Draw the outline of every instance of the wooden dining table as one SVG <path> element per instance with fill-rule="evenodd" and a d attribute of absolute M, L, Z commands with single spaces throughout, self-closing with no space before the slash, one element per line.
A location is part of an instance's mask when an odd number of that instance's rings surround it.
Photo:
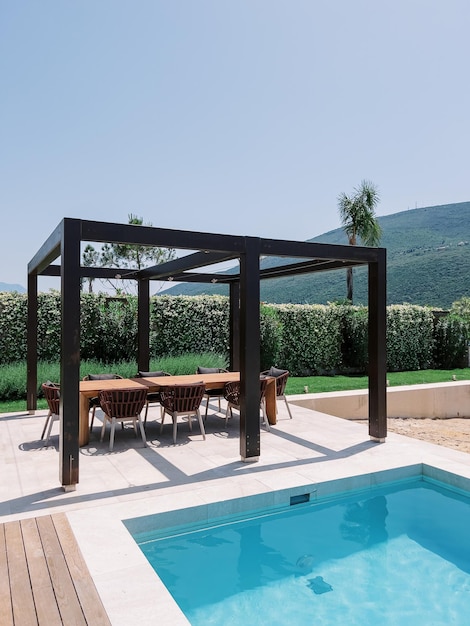
<path fill-rule="evenodd" d="M 179 384 L 188 384 L 201 382 L 205 384 L 206 389 L 221 388 L 228 382 L 240 381 L 240 372 L 223 372 L 219 373 L 182 375 L 155 377 L 145 377 L 122 379 L 80 381 L 80 388 L 79 446 L 88 445 L 89 439 L 89 399 L 97 396 L 100 390 L 131 388 L 140 388 L 145 387 L 150 392 L 158 391 L 167 386 Z M 268 377 L 265 399 L 267 417 L 270 424 L 276 424 L 276 378 Z"/>

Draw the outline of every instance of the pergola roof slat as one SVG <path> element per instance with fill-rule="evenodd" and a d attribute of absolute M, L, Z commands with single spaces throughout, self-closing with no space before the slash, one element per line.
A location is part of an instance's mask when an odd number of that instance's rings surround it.
<path fill-rule="evenodd" d="M 164 280 L 177 274 L 181 274 L 181 272 L 202 267 L 206 267 L 215 264 L 232 260 L 238 258 L 238 254 L 223 252 L 217 252 L 201 251 L 169 261 L 165 263 L 141 270 L 138 275 L 137 278 Z"/>

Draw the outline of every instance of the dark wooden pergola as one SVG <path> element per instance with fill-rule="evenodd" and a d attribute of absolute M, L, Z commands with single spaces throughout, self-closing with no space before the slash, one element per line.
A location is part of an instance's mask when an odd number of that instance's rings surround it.
<path fill-rule="evenodd" d="M 60 453 L 60 480 L 65 490 L 74 489 L 79 479 L 80 297 L 82 280 L 89 277 L 103 279 L 121 277 L 138 282 L 138 370 L 149 370 L 150 281 L 215 282 L 228 284 L 230 296 L 230 368 L 240 372 L 242 396 L 240 415 L 240 453 L 243 461 L 257 460 L 260 455 L 259 388 L 260 356 L 260 281 L 264 279 L 364 265 L 368 267 L 369 436 L 376 441 L 384 441 L 387 434 L 386 407 L 386 255 L 385 249 L 194 232 L 135 225 L 127 225 L 69 218 L 64 218 L 28 264 L 27 409 L 33 412 L 37 406 L 37 358 L 38 276 L 61 276 L 61 396 L 59 449 Z M 137 271 L 123 269 L 81 266 L 81 242 L 132 244 L 190 251 L 185 255 L 163 264 Z M 206 270 L 216 264 L 227 261 L 239 261 L 239 274 L 211 273 Z M 276 257 L 280 264 L 261 270 L 260 259 L 267 256 Z M 53 264 L 60 257 L 60 264 Z"/>

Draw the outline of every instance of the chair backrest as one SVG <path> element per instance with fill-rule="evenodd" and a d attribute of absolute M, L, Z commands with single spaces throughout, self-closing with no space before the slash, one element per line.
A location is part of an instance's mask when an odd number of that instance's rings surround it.
<path fill-rule="evenodd" d="M 276 396 L 280 396 L 284 395 L 285 388 L 287 383 L 287 380 L 289 376 L 289 372 L 287 370 L 285 373 L 280 375 L 276 377 Z"/>
<path fill-rule="evenodd" d="M 52 414 L 59 415 L 60 397 L 60 386 L 56 383 L 52 383 L 48 381 L 48 382 L 42 384 L 41 386 L 50 411 Z"/>
<path fill-rule="evenodd" d="M 172 375 L 164 371 L 138 371 L 136 377 L 145 377 L 143 378 L 150 377 L 157 377 L 170 376 Z"/>
<path fill-rule="evenodd" d="M 240 405 L 241 386 L 240 381 L 230 381 L 225 384 L 224 389 L 224 397 L 227 401 L 235 406 L 239 407 Z M 268 382 L 268 378 L 262 375 L 260 378 L 260 402 L 262 401 L 265 395 Z"/>
<path fill-rule="evenodd" d="M 265 375 L 276 378 L 276 395 L 279 396 L 283 395 L 284 393 L 288 377 L 289 377 L 289 371 L 287 370 L 277 368 L 273 366 L 268 370 L 261 373 Z"/>
<path fill-rule="evenodd" d="M 197 411 L 204 396 L 205 390 L 205 386 L 203 382 L 197 383 L 198 382 L 184 385 L 182 384 L 170 385 L 161 390 L 161 401 L 162 406 L 172 412 L 176 412 L 180 413 Z"/>
<path fill-rule="evenodd" d="M 221 373 L 225 373 L 229 371 L 223 368 L 209 367 L 199 367 L 201 366 L 197 367 L 196 374 L 204 374 Z"/>
<path fill-rule="evenodd" d="M 240 381 L 231 381 L 226 383 L 225 382 L 224 391 L 224 398 L 231 404 L 236 406 L 240 405 Z"/>
<path fill-rule="evenodd" d="M 83 377 L 83 381 L 90 380 L 88 381 L 105 380 L 122 379 L 123 377 L 117 374 L 109 373 L 102 373 L 100 374 L 89 374 Z"/>
<path fill-rule="evenodd" d="M 129 417 L 129 418 L 137 416 L 142 410 L 146 402 L 147 396 L 147 388 L 126 388 L 124 389 L 119 389 L 101 390 L 99 393 L 99 399 L 102 410 L 110 417 L 123 418 Z"/>

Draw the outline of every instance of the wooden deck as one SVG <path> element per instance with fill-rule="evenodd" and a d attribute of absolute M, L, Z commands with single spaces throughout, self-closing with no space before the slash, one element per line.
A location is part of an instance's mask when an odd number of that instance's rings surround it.
<path fill-rule="evenodd" d="M 110 622 L 99 597 L 65 514 L 62 513 L 0 524 L 0 626 L 53 626 L 57 625 L 110 626 Z"/>

